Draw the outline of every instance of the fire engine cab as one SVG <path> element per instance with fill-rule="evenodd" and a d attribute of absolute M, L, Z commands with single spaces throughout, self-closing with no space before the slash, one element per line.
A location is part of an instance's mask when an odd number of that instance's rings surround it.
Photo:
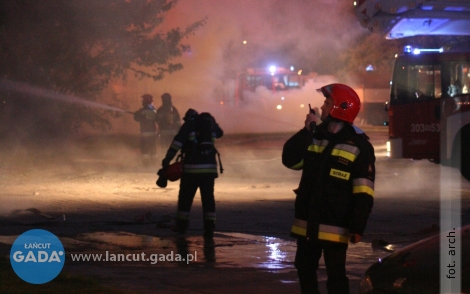
<path fill-rule="evenodd" d="M 355 12 L 360 21 L 361 25 L 373 32 L 385 35 L 386 39 L 392 39 L 401 38 L 419 35 L 470 35 L 470 1 L 466 0 L 455 0 L 451 1 L 447 0 L 358 0 L 354 2 L 355 8 Z"/>
<path fill-rule="evenodd" d="M 414 48 L 407 46 L 403 55 L 396 57 L 391 84 L 390 102 L 388 107 L 389 123 L 389 137 L 388 146 L 390 157 L 399 158 L 428 159 L 433 162 L 449 165 L 460 169 L 462 176 L 470 181 L 470 94 L 468 89 L 470 85 L 470 52 L 446 52 L 441 48 L 430 49 Z M 450 1 L 412 0 L 360 0 L 355 3 L 355 10 L 362 26 L 373 32 L 383 34 L 389 39 L 400 38 L 418 35 L 470 35 L 470 1 L 458 0 Z"/>
<path fill-rule="evenodd" d="M 244 71 L 237 74 L 236 81 L 235 96 L 236 102 L 243 101 L 247 92 L 254 92 L 257 87 L 264 87 L 274 93 L 286 91 L 294 89 L 299 89 L 304 86 L 308 78 L 301 69 L 296 69 L 292 66 L 288 69 L 283 67 L 279 67 L 272 65 L 265 68 L 248 68 Z"/>

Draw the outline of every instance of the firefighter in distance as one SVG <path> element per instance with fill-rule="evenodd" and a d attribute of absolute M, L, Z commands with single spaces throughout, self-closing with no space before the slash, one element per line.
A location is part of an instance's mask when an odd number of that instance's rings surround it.
<path fill-rule="evenodd" d="M 144 166 L 148 166 L 156 163 L 157 155 L 156 145 L 157 143 L 158 134 L 156 110 L 153 105 L 153 96 L 149 94 L 145 94 L 141 96 L 142 98 L 142 108 L 134 113 L 134 120 L 140 123 L 140 149 L 142 154 L 142 158 Z"/>

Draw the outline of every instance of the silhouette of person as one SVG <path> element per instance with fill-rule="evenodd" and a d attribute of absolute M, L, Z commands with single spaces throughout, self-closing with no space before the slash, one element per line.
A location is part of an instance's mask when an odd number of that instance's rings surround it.
<path fill-rule="evenodd" d="M 156 163 L 157 153 L 156 147 L 157 137 L 157 130 L 156 111 L 153 105 L 153 96 L 149 94 L 145 94 L 141 96 L 142 98 L 142 106 L 139 110 L 134 113 L 134 120 L 140 123 L 140 130 L 141 136 L 140 143 L 140 147 L 142 155 L 142 159 L 144 166 L 148 166 L 152 163 Z"/>
<path fill-rule="evenodd" d="M 177 109 L 173 106 L 172 101 L 172 97 L 169 93 L 165 93 L 161 96 L 162 104 L 157 110 L 156 115 L 156 120 L 159 128 L 160 140 L 160 145 L 163 151 L 170 145 L 174 137 L 177 133 L 181 125 L 181 120 L 180 115 Z"/>

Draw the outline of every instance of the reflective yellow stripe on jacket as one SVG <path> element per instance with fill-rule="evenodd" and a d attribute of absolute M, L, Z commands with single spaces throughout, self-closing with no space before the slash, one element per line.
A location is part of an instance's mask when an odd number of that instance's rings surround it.
<path fill-rule="evenodd" d="M 335 147 L 332 151 L 331 155 L 336 156 L 338 156 L 346 159 L 352 162 L 354 162 L 358 155 L 359 155 L 360 151 L 356 146 L 354 146 L 347 144 L 339 144 L 335 146 Z"/>
<path fill-rule="evenodd" d="M 343 243 L 347 244 L 349 240 L 349 230 L 345 228 L 329 225 L 319 224 L 318 239 L 327 241 Z M 307 221 L 298 219 L 294 219 L 294 223 L 291 229 L 291 233 L 296 234 L 294 235 L 302 236 L 306 237 L 307 229 Z"/>
<path fill-rule="evenodd" d="M 294 224 L 292 225 L 291 232 L 296 235 L 302 236 L 306 236 L 307 225 L 307 221 L 298 219 L 294 219 Z"/>
<path fill-rule="evenodd" d="M 353 180 L 353 194 L 364 193 L 365 193 L 371 196 L 372 197 L 374 197 L 374 182 L 366 178 L 359 178 Z"/>
<path fill-rule="evenodd" d="M 313 141 L 311 145 L 309 145 L 308 150 L 309 151 L 317 153 L 322 153 L 326 146 L 328 145 L 329 141 L 327 140 L 321 140 L 313 139 Z"/>
<path fill-rule="evenodd" d="M 331 241 L 334 242 L 345 243 L 347 244 L 349 240 L 349 230 L 341 227 L 320 224 L 319 227 L 318 239 L 321 240 Z"/>

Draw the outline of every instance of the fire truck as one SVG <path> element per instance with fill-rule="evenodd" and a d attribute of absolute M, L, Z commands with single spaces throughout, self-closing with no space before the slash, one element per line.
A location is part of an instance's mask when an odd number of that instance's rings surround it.
<path fill-rule="evenodd" d="M 384 35 L 388 39 L 393 39 L 421 35 L 470 35 L 470 1 L 466 0 L 358 0 L 354 2 L 355 8 L 355 12 L 362 26 L 373 32 Z"/>
<path fill-rule="evenodd" d="M 391 158 L 429 159 L 430 161 L 459 168 L 463 177 L 470 181 L 470 52 L 445 52 L 442 48 L 428 49 L 413 48 L 407 45 L 402 55 L 396 58 L 391 84 L 390 100 L 388 105 L 389 127 L 389 139 L 387 147 Z M 355 11 L 363 26 L 390 39 L 419 35 L 470 35 L 470 1 L 434 1 L 370 0 L 372 1 L 357 1 Z"/>
<path fill-rule="evenodd" d="M 282 93 L 290 90 L 303 88 L 310 75 L 305 75 L 301 69 L 296 70 L 292 65 L 289 69 L 283 67 L 279 67 L 272 65 L 265 68 L 248 68 L 237 74 L 235 86 L 235 100 L 237 104 L 245 99 L 248 93 L 254 93 L 258 87 L 264 87 L 272 93 Z"/>
<path fill-rule="evenodd" d="M 390 101 L 388 108 L 389 116 L 389 138 L 388 146 L 391 158 L 399 158 L 428 159 L 434 162 L 455 166 L 460 166 L 462 175 L 470 181 L 470 95 L 469 91 L 470 83 L 470 52 L 450 52 L 420 53 L 412 52 L 399 56 L 396 60 L 392 79 Z"/>

